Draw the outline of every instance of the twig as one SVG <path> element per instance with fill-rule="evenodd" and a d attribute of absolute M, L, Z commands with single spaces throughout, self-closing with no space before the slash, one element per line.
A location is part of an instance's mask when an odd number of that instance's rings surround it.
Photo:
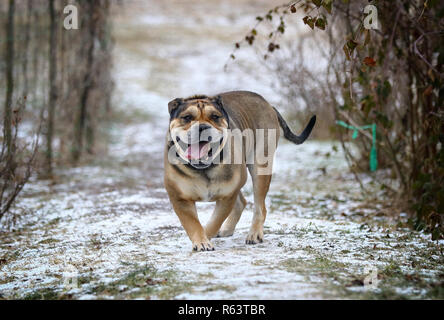
<path fill-rule="evenodd" d="M 442 76 L 444 75 L 440 73 L 421 53 L 418 49 L 417 47 L 417 43 L 422 40 L 423 37 L 426 36 L 436 34 L 444 34 L 444 31 L 440 30 L 442 31 L 437 31 L 425 33 L 422 33 L 420 37 L 414 42 L 414 50 L 415 54 L 419 56 L 427 65 L 430 68 L 437 73 L 440 78 L 444 77 Z"/>

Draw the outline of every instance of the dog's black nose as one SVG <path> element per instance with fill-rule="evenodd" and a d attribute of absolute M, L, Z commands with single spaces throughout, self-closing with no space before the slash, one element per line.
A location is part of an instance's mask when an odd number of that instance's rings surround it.
<path fill-rule="evenodd" d="M 200 124 L 199 127 L 199 133 L 201 133 L 203 131 L 211 128 L 212 127 L 206 124 Z"/>

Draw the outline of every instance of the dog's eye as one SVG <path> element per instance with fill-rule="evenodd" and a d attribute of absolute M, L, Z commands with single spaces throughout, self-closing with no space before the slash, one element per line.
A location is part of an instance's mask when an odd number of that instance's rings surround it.
<path fill-rule="evenodd" d="M 183 120 L 187 122 L 189 122 L 194 118 L 190 115 L 186 115 L 182 117 Z"/>
<path fill-rule="evenodd" d="M 217 121 L 222 117 L 216 114 L 213 114 L 211 117 L 211 118 L 213 121 Z"/>

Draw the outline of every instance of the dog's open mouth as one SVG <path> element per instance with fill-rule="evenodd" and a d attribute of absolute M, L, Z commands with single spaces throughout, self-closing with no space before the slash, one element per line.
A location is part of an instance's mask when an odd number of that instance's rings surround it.
<path fill-rule="evenodd" d="M 211 150 L 211 146 L 210 142 L 201 141 L 199 142 L 194 144 L 190 144 L 186 147 L 185 152 L 185 154 L 188 160 L 199 160 L 208 158 L 209 153 Z"/>
<path fill-rule="evenodd" d="M 201 141 L 193 143 L 186 143 L 181 139 L 177 137 L 175 138 L 176 151 L 180 157 L 186 161 L 192 166 L 198 169 L 204 169 L 209 167 L 213 163 L 214 159 L 222 150 L 225 144 L 226 140 L 224 136 L 216 141 Z"/>
<path fill-rule="evenodd" d="M 214 142 L 208 141 L 200 141 L 196 143 L 192 143 L 190 144 L 186 143 L 179 139 L 177 141 L 180 147 L 182 155 L 189 161 L 194 162 L 207 161 L 211 160 L 212 156 L 222 147 L 223 137 L 218 141 Z"/>

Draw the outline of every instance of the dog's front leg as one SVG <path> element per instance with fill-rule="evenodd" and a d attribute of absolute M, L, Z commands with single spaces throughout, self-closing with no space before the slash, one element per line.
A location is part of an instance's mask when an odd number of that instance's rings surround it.
<path fill-rule="evenodd" d="M 232 210 L 236 202 L 238 192 L 233 195 L 233 196 L 221 199 L 216 201 L 216 206 L 212 216 L 205 228 L 206 235 L 210 239 L 216 236 L 223 223 L 226 219 Z"/>
<path fill-rule="evenodd" d="M 182 200 L 176 200 L 172 201 L 173 207 L 189 237 L 192 242 L 194 251 L 213 251 L 214 247 L 208 239 L 202 226 L 198 218 L 195 203 L 194 201 Z"/>

